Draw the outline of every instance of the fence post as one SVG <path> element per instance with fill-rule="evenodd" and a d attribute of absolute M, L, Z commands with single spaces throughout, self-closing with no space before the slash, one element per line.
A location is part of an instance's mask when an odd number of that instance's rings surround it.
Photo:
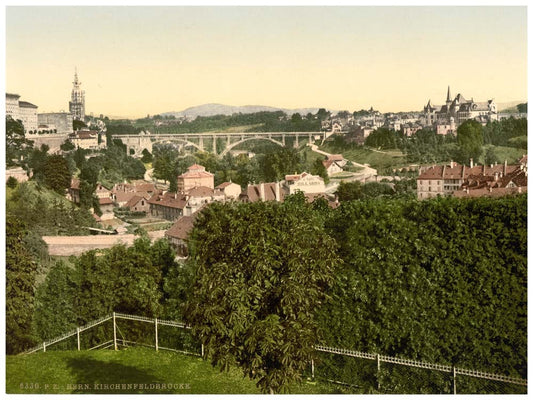
<path fill-rule="evenodd" d="M 201 356 L 204 357 L 204 346 L 205 345 L 201 344 Z"/>
<path fill-rule="evenodd" d="M 158 329 L 157 318 L 155 318 L 155 345 L 156 353 L 158 350 Z"/>
<path fill-rule="evenodd" d="M 311 359 L 311 371 L 313 380 L 315 378 L 314 365 L 314 361 L 315 360 Z"/>
<path fill-rule="evenodd" d="M 380 355 L 378 354 L 376 355 L 377 367 L 377 373 L 376 377 L 377 385 L 377 389 L 379 392 L 380 388 Z"/>
<path fill-rule="evenodd" d="M 77 348 L 79 352 L 80 350 L 80 329 L 81 328 L 77 327 Z"/>
<path fill-rule="evenodd" d="M 117 351 L 117 344 L 116 327 L 116 321 L 115 312 L 113 312 L 113 325 L 114 343 L 114 350 Z"/>
<path fill-rule="evenodd" d="M 46 352 L 46 344 L 47 343 L 43 342 L 43 352 Z"/>
<path fill-rule="evenodd" d="M 452 369 L 453 375 L 453 393 L 455 396 L 456 392 L 456 369 L 454 365 L 453 367 L 453 371 Z"/>

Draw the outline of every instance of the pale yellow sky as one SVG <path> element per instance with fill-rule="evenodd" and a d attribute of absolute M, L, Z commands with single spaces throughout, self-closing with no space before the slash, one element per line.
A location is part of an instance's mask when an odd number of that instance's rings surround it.
<path fill-rule="evenodd" d="M 6 8 L 6 91 L 21 94 L 21 99 L 36 104 L 41 112 L 67 110 L 75 66 L 86 94 L 86 111 L 111 116 L 141 117 L 207 103 L 221 103 L 231 105 L 265 105 L 289 108 L 316 107 L 351 111 L 373 107 L 383 112 L 420 110 L 430 98 L 435 105 L 443 103 L 449 84 L 453 95 L 459 92 L 466 97 L 481 101 L 493 98 L 498 102 L 527 100 L 527 7 L 182 7 L 26 7 Z"/>

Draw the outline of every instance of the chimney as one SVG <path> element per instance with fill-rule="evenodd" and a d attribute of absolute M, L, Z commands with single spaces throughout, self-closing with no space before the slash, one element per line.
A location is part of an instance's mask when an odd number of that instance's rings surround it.
<path fill-rule="evenodd" d="M 470 168 L 473 168 L 473 158 L 470 158 Z"/>
<path fill-rule="evenodd" d="M 454 167 L 454 163 L 452 159 L 450 162 L 450 168 L 453 168 Z"/>
<path fill-rule="evenodd" d="M 275 199 L 278 203 L 279 202 L 281 201 L 280 194 L 280 182 L 276 182 L 275 187 Z"/>
<path fill-rule="evenodd" d="M 263 201 L 265 200 L 265 194 L 264 183 L 260 183 L 259 188 L 259 192 L 260 200 Z"/>
<path fill-rule="evenodd" d="M 504 161 L 503 173 L 504 177 L 506 175 L 507 165 L 507 160 Z"/>

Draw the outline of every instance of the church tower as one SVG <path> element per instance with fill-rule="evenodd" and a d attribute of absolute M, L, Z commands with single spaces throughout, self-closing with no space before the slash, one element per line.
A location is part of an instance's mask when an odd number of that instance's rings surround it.
<path fill-rule="evenodd" d="M 85 92 L 80 89 L 81 82 L 78 80 L 77 69 L 76 67 L 75 73 L 72 92 L 71 93 L 71 100 L 69 103 L 69 108 L 71 115 L 72 113 L 73 120 L 78 120 L 83 121 L 85 116 Z"/>

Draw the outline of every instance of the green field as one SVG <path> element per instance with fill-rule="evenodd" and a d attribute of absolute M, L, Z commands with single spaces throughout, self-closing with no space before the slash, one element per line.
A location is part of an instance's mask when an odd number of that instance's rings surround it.
<path fill-rule="evenodd" d="M 378 151 L 374 151 L 367 148 L 353 146 L 342 149 L 335 146 L 330 142 L 328 142 L 319 148 L 323 151 L 334 154 L 342 154 L 344 158 L 357 163 L 364 164 L 368 164 L 373 168 L 377 169 L 379 174 L 384 174 L 387 169 L 404 167 L 408 164 L 403 153 L 399 150 Z"/>
<path fill-rule="evenodd" d="M 493 149 L 497 159 L 498 163 L 502 164 L 507 160 L 508 164 L 513 164 L 517 163 L 517 160 L 521 158 L 525 154 L 527 154 L 527 149 L 515 148 L 516 147 L 493 146 L 484 146 L 484 152 L 486 152 L 489 148 Z"/>
<path fill-rule="evenodd" d="M 152 349 L 140 348 L 131 348 L 115 352 L 111 350 L 83 351 L 52 351 L 28 355 L 6 356 L 6 393 L 11 394 L 107 394 L 144 393 L 167 394 L 261 394 L 253 380 L 244 377 L 238 369 L 232 368 L 227 372 L 221 372 L 207 361 L 200 358 L 167 351 L 156 352 Z M 315 394 L 342 393 L 342 389 L 331 384 L 303 381 L 290 387 L 290 393 Z"/>

